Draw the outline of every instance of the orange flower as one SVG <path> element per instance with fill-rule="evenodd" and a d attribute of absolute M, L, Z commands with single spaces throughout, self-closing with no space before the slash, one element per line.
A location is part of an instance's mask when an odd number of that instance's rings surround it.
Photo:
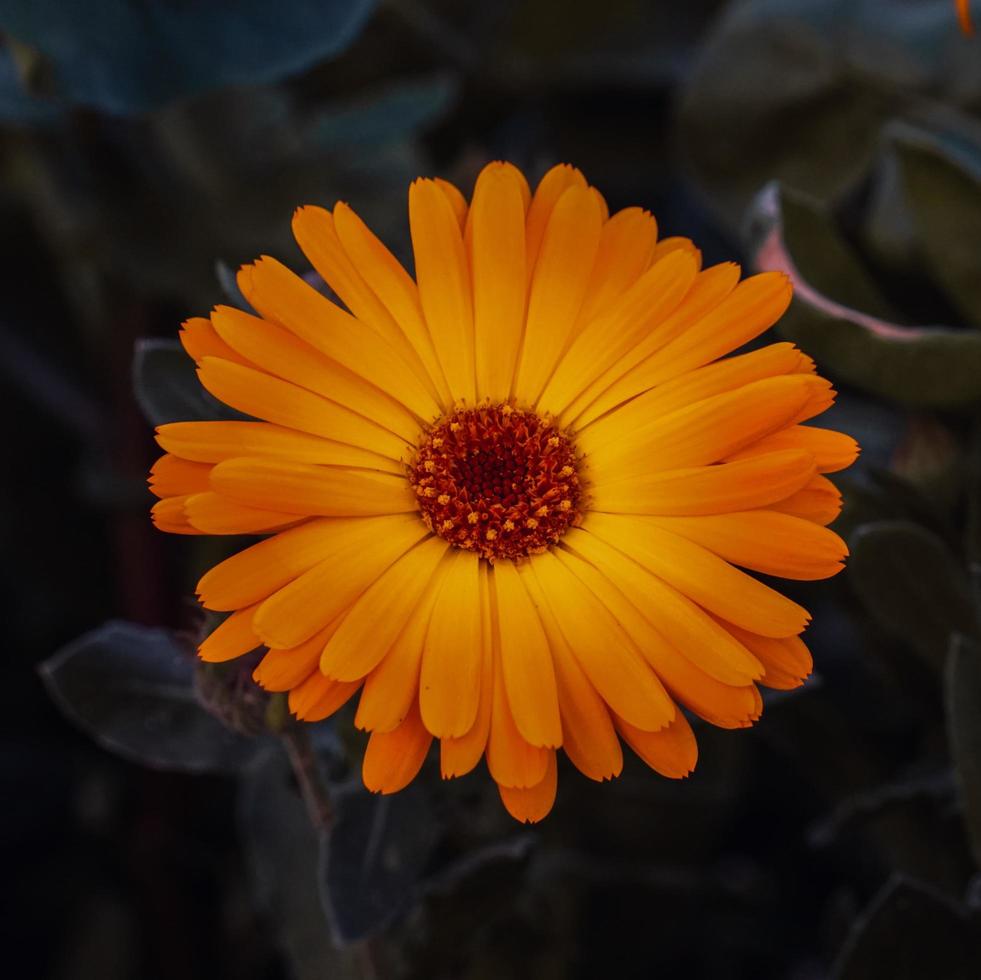
<path fill-rule="evenodd" d="M 970 9 L 970 0 L 956 0 L 957 6 L 958 17 L 961 29 L 965 35 L 973 35 L 973 27 Z"/>
<path fill-rule="evenodd" d="M 766 273 L 744 280 L 731 262 L 702 270 L 700 253 L 687 238 L 658 239 L 655 219 L 637 207 L 609 216 L 604 200 L 572 166 L 552 168 L 532 195 L 522 174 L 508 163 L 491 163 L 479 175 L 471 203 L 445 181 L 417 180 L 408 195 L 416 281 L 346 205 L 300 208 L 292 223 L 299 244 L 347 312 L 271 257 L 241 269 L 238 282 L 258 317 L 226 306 L 185 324 L 182 339 L 210 393 L 258 421 L 179 422 L 157 429 L 165 454 L 153 468 L 154 520 L 162 530 L 192 534 L 261 534 L 264 538 L 207 572 L 197 588 L 204 606 L 231 614 L 201 645 L 202 659 L 220 662 L 266 646 L 254 679 L 270 691 L 289 691 L 290 708 L 301 720 L 322 720 L 360 691 L 355 724 L 371 733 L 362 768 L 368 789 L 394 793 L 414 779 L 435 737 L 445 778 L 465 775 L 485 756 L 506 808 L 519 820 L 540 820 L 553 806 L 558 748 L 590 779 L 607 780 L 622 771 L 622 740 L 656 771 L 676 779 L 693 771 L 696 742 L 684 710 L 727 729 L 750 726 L 762 713 L 758 686 L 796 688 L 811 671 L 811 657 L 800 637 L 809 613 L 742 569 L 795 579 L 821 579 L 841 569 L 846 545 L 825 526 L 839 513 L 841 496 L 825 475 L 852 463 L 858 448 L 849 436 L 803 424 L 830 406 L 834 392 L 793 344 L 777 343 L 719 361 L 772 326 L 788 306 L 792 289 L 782 274 Z"/>

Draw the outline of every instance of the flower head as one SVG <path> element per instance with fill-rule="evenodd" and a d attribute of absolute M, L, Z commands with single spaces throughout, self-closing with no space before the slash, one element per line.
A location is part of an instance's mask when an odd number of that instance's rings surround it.
<path fill-rule="evenodd" d="M 263 539 L 208 571 L 197 588 L 204 606 L 230 615 L 200 646 L 201 658 L 219 662 L 267 647 L 254 677 L 267 690 L 288 691 L 290 708 L 300 719 L 322 720 L 358 693 L 355 725 L 370 732 L 362 773 L 369 789 L 394 793 L 414 778 L 436 738 L 444 777 L 463 776 L 485 756 L 506 808 L 520 820 L 539 820 L 555 800 L 557 749 L 592 780 L 620 774 L 623 742 L 663 776 L 683 777 L 695 767 L 697 745 L 685 711 L 727 729 L 750 726 L 762 713 L 758 685 L 792 689 L 811 672 L 811 657 L 799 636 L 810 618 L 805 610 L 744 570 L 801 580 L 828 577 L 841 569 L 846 546 L 825 526 L 838 514 L 841 496 L 825 475 L 848 466 L 858 451 L 850 436 L 804 424 L 832 404 L 833 390 L 795 346 L 781 342 L 726 358 L 775 323 L 791 300 L 786 277 L 771 272 L 744 279 L 730 262 L 703 270 L 699 251 L 685 238 L 658 239 L 655 218 L 637 207 L 609 216 L 604 200 L 572 166 L 549 170 L 533 194 L 514 166 L 492 162 L 478 177 L 471 202 L 443 181 L 417 180 L 408 195 L 415 281 L 347 205 L 301 208 L 294 217 L 296 240 L 346 310 L 273 259 L 265 257 L 239 271 L 241 289 L 258 316 L 223 306 L 184 325 L 182 339 L 208 391 L 256 421 L 179 422 L 157 429 L 165 454 L 153 468 L 154 520 L 160 529 L 187 534 L 259 534 Z"/>

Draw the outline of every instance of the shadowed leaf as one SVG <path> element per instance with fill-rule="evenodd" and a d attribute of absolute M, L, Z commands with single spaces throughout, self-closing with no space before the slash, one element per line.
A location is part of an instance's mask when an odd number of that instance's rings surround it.
<path fill-rule="evenodd" d="M 167 631 L 114 620 L 78 639 L 39 666 L 46 688 L 64 714 L 109 751 L 148 767 L 189 772 L 237 771 L 254 757 L 256 741 L 235 733 L 205 711 L 195 696 L 193 673 L 195 660 Z"/>
<path fill-rule="evenodd" d="M 870 392 L 907 405 L 937 408 L 966 406 L 981 401 L 981 332 L 941 327 L 913 327 L 891 322 L 862 309 L 847 305 L 845 299 L 877 309 L 881 304 L 827 217 L 805 199 L 770 185 L 755 199 L 751 215 L 752 261 L 757 270 L 783 270 L 794 283 L 794 303 L 779 325 L 780 332 L 806 350 L 837 377 Z M 842 299 L 833 299 L 816 287 L 817 280 L 832 285 Z"/>
<path fill-rule="evenodd" d="M 377 932 L 411 902 L 438 839 L 435 819 L 423 790 L 415 784 L 393 795 L 374 795 L 357 785 L 349 787 L 337 795 L 337 821 L 325 845 L 322 861 L 322 895 L 334 938 L 338 944 L 349 944 Z"/>
<path fill-rule="evenodd" d="M 863 915 L 857 920 L 833 970 L 834 980 L 924 980 L 930 978 L 949 980 L 969 980 L 976 977 L 978 946 L 976 932 L 957 905 L 919 883 L 897 876 L 886 884 Z"/>
<path fill-rule="evenodd" d="M 966 576 L 945 544 L 931 532 L 906 521 L 881 521 L 860 526 L 850 539 L 851 554 L 848 570 L 850 582 L 870 613 L 884 630 L 909 644 L 925 660 L 939 670 L 944 663 L 951 634 L 957 631 L 970 632 L 974 629 L 972 609 L 968 595 Z"/>
<path fill-rule="evenodd" d="M 191 3 L 174 3 L 167 0 L 87 0 L 83 3 L 66 3 L 61 0 L 8 0 L 0 13 L 0 27 L 19 40 L 35 46 L 52 62 L 55 87 L 65 100 L 119 114 L 150 110 L 172 99 L 231 84 L 263 84 L 300 71 L 345 49 L 356 37 L 374 6 L 373 0 L 281 0 L 273 5 L 263 0 L 197 0 Z"/>
<path fill-rule="evenodd" d="M 145 339 L 137 341 L 134 352 L 133 377 L 135 397 L 146 419 L 154 426 L 177 421 L 240 419 L 246 417 L 214 399 L 201 385 L 197 377 L 194 364 L 177 340 Z"/>
<path fill-rule="evenodd" d="M 981 867 L 981 647 L 961 634 L 952 639 L 946 670 L 946 694 L 948 737 L 961 798 L 965 822 L 976 863 Z"/>

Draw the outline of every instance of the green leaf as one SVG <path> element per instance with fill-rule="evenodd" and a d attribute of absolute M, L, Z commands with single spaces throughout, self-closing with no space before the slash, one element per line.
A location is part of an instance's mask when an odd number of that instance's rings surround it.
<path fill-rule="evenodd" d="M 794 302 L 777 329 L 798 344 L 839 379 L 890 400 L 911 406 L 948 409 L 971 406 L 981 401 L 981 332 L 943 327 L 910 327 L 874 315 L 883 304 L 825 214 L 804 198 L 770 185 L 755 200 L 748 223 L 752 261 L 756 269 L 784 271 L 792 280 L 795 292 Z M 814 282 L 823 282 L 838 295 L 870 308 L 857 308 L 824 293 Z"/>
<path fill-rule="evenodd" d="M 947 547 L 937 536 L 913 523 L 902 521 L 881 521 L 860 526 L 851 537 L 848 575 L 851 584 L 872 616 L 885 631 L 909 644 L 923 659 L 940 671 L 943 667 L 951 634 L 956 632 L 973 633 L 975 628 L 965 573 Z"/>
<path fill-rule="evenodd" d="M 177 421 L 241 419 L 246 417 L 212 397 L 201 385 L 197 377 L 193 362 L 177 340 L 145 339 L 137 341 L 134 352 L 133 377 L 135 397 L 146 419 L 154 426 Z"/>
<path fill-rule="evenodd" d="M 904 184 L 923 255 L 931 273 L 942 286 L 953 303 L 969 323 L 981 327 L 981 149 L 976 150 L 977 159 L 973 160 L 964 150 L 958 152 L 924 132 L 911 134 L 895 142 Z"/>
<path fill-rule="evenodd" d="M 394 795 L 375 795 L 358 785 L 349 787 L 337 795 L 337 820 L 326 842 L 321 868 L 322 894 L 335 942 L 344 945 L 360 940 L 380 930 L 415 897 L 438 838 L 436 819 L 423 789 L 414 784 Z"/>
<path fill-rule="evenodd" d="M 86 0 L 78 3 L 61 0 L 7 0 L 0 12 L 0 28 L 21 41 L 33 45 L 51 61 L 57 92 L 69 103 L 91 106 L 116 115 L 150 110 L 174 99 L 226 85 L 264 84 L 297 72 L 344 50 L 359 33 L 374 7 L 374 0 L 208 0 L 175 3 L 170 0 Z"/>
<path fill-rule="evenodd" d="M 235 733 L 204 710 L 196 696 L 194 685 L 195 658 L 168 631 L 114 621 L 86 634 L 41 664 L 40 672 L 47 689 L 64 714 L 109 751 L 147 767 L 194 773 L 238 771 L 252 760 L 258 741 Z"/>
<path fill-rule="evenodd" d="M 459 84 L 451 75 L 442 74 L 423 78 L 400 79 L 389 83 L 381 90 L 363 95 L 347 103 L 333 103 L 316 117 L 309 136 L 312 143 L 328 149 L 365 147 L 404 138 L 437 121 L 448 111 L 458 96 Z"/>
<path fill-rule="evenodd" d="M 981 867 L 981 645 L 958 633 L 952 640 L 945 675 L 948 738 L 967 831 L 976 863 Z"/>
<path fill-rule="evenodd" d="M 979 948 L 976 931 L 960 907 L 923 884 L 895 875 L 882 889 L 853 927 L 832 972 L 834 980 L 926 980 L 932 978 L 947 980 L 973 980 L 977 977 Z"/>

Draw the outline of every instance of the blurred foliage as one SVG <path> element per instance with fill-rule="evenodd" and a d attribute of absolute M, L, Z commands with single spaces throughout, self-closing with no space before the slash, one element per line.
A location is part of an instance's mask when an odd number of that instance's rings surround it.
<path fill-rule="evenodd" d="M 224 2 L 10 0 L 0 5 L 0 202 L 7 287 L 0 302 L 0 366 L 13 408 L 0 416 L 12 474 L 0 485 L 5 625 L 14 673 L 3 690 L 3 838 L 19 947 L 33 951 L 27 975 L 66 980 L 261 978 L 707 977 L 713 980 L 963 978 L 981 975 L 981 628 L 981 47 L 959 34 L 949 0 L 697 0 L 684 4 L 535 0 L 466 5 L 444 0 Z M 265 251 L 303 268 L 288 229 L 294 206 L 346 199 L 407 260 L 406 183 L 420 173 L 444 175 L 467 191 L 480 165 L 504 156 L 535 177 L 558 159 L 579 164 L 616 208 L 637 203 L 656 212 L 663 234 L 689 234 L 711 262 L 737 257 L 749 268 L 782 268 L 796 280 L 796 301 L 778 330 L 812 354 L 842 392 L 826 422 L 859 438 L 863 457 L 840 481 L 847 505 L 836 526 L 853 547 L 849 570 L 835 582 L 794 585 L 793 596 L 810 608 L 817 675 L 800 691 L 770 696 L 755 729 L 728 733 L 699 725 L 700 767 L 683 783 L 663 781 L 631 757 L 620 780 L 597 786 L 564 767 L 555 812 L 534 829 L 513 824 L 484 773 L 444 783 L 432 759 L 411 791 L 385 799 L 359 788 L 362 737 L 346 710 L 334 725 L 294 726 L 282 701 L 251 686 L 251 662 L 201 666 L 191 652 L 204 624 L 186 599 L 199 573 L 240 542 L 164 537 L 149 527 L 144 476 L 154 453 L 148 423 L 225 413 L 200 387 L 174 336 L 180 320 L 226 300 L 241 305 L 231 269 Z"/>

